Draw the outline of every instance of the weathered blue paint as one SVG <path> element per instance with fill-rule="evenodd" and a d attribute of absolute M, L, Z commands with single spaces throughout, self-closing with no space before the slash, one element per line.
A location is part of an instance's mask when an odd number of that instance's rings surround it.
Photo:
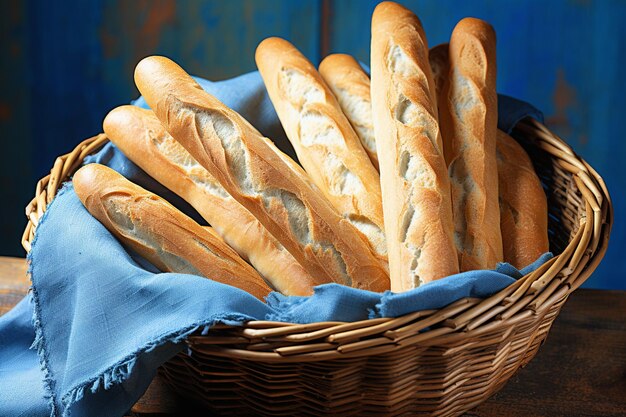
<path fill-rule="evenodd" d="M 626 154 L 626 141 L 622 140 L 623 114 L 626 109 L 626 83 L 621 69 L 626 66 L 626 2 L 618 0 L 594 1 L 555 0 L 501 1 L 417 0 L 400 2 L 418 14 L 426 32 L 429 45 L 433 46 L 447 41 L 456 22 L 467 16 L 479 17 L 490 22 L 497 31 L 498 88 L 500 92 L 524 99 L 534 104 L 545 113 L 547 125 L 561 136 L 603 176 L 611 193 L 616 213 L 616 219 L 608 252 L 603 262 L 584 286 L 590 287 L 626 289 L 626 263 L 621 252 L 626 249 L 626 172 L 623 165 Z M 369 62 L 370 18 L 377 1 L 339 0 L 332 3 L 330 51 L 351 53 L 364 62 Z"/>
<path fill-rule="evenodd" d="M 0 157 L 0 254 L 20 253 L 20 227 L 25 226 L 24 207 L 31 198 L 34 184 L 32 153 L 32 142 L 30 113 L 31 103 L 29 88 L 31 71 L 28 61 L 30 54 L 28 46 L 29 29 L 27 23 L 28 9 L 23 2 L 0 1 L 0 144 L 1 148 Z"/>
<path fill-rule="evenodd" d="M 72 0 L 61 3 L 44 0 L 17 2 L 0 0 L 0 51 L 3 57 L 0 61 L 0 126 L 3 137 L 0 170 L 0 254 L 23 256 L 20 240 L 25 223 L 24 208 L 33 195 L 36 181 L 48 173 L 56 157 L 71 150 L 81 140 L 101 131 L 102 120 L 109 110 L 136 97 L 138 93 L 133 82 L 134 65 L 144 56 L 158 54 L 169 56 L 179 62 L 190 72 L 211 79 L 224 79 L 255 69 L 254 52 L 258 43 L 267 36 L 280 36 L 292 41 L 312 60 L 319 61 L 320 4 L 319 0 L 300 2 L 287 0 L 253 1 L 174 1 Z"/>
<path fill-rule="evenodd" d="M 268 36 L 282 36 L 293 42 L 315 63 L 319 62 L 322 30 L 328 31 L 330 52 L 349 52 L 365 62 L 369 62 L 370 18 L 377 1 L 363 0 L 331 0 L 329 27 L 321 28 L 322 0 L 220 1 L 176 1 L 71 0 L 63 4 L 42 0 L 15 2 L 0 0 L 0 53 L 0 128 L 5 138 L 0 169 L 0 254 L 23 255 L 19 242 L 24 219 L 23 208 L 31 196 L 36 180 L 47 173 L 56 156 L 66 152 L 82 139 L 101 130 L 101 120 L 110 109 L 138 95 L 131 77 L 135 63 L 145 55 L 158 54 L 170 56 L 192 73 L 213 79 L 223 79 L 254 69 L 254 51 L 259 41 Z M 602 174 L 609 186 L 617 213 L 611 246 L 603 263 L 587 283 L 588 287 L 626 289 L 626 264 L 619 255 L 626 246 L 626 178 L 620 164 L 626 156 L 626 141 L 621 140 L 621 115 L 625 110 L 626 85 L 619 70 L 626 65 L 626 1 L 617 0 L 591 1 L 557 0 L 499 1 L 417 0 L 402 2 L 419 14 L 431 45 L 447 41 L 455 23 L 465 16 L 481 17 L 494 25 L 498 38 L 498 91 L 528 100 L 545 112 L 548 126 L 563 137 Z"/>

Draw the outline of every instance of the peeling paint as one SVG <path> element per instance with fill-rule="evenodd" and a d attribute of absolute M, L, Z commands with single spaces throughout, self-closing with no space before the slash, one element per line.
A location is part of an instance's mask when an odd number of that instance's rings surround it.
<path fill-rule="evenodd" d="M 142 39 L 144 46 L 150 49 L 154 49 L 158 45 L 160 36 L 162 32 L 163 27 L 173 22 L 175 15 L 175 6 L 176 4 L 174 0 L 151 1 L 145 0 L 140 3 L 140 9 L 147 10 L 147 17 L 144 23 L 140 29 L 139 34 Z"/>
<path fill-rule="evenodd" d="M 21 45 L 17 43 L 12 43 L 10 47 L 10 53 L 13 59 L 18 58 L 22 51 Z"/>
<path fill-rule="evenodd" d="M 128 43 L 134 48 L 147 53 L 154 53 L 158 48 L 164 29 L 168 26 L 174 24 L 176 16 L 176 4 L 174 0 L 149 1 L 144 0 L 135 2 L 118 1 L 109 5 L 108 12 L 109 19 L 105 19 L 99 32 L 104 58 L 118 58 L 125 50 Z"/>
<path fill-rule="evenodd" d="M 103 52 L 103 56 L 108 59 L 113 57 L 117 55 L 117 43 L 118 37 L 108 31 L 108 29 L 105 25 L 100 32 L 100 39 Z"/>
<path fill-rule="evenodd" d="M 6 121 L 10 120 L 12 114 L 11 109 L 11 107 L 6 103 L 0 103 L 0 121 Z"/>
<path fill-rule="evenodd" d="M 564 68 L 558 68 L 556 74 L 556 78 L 554 90 L 552 95 L 552 99 L 554 107 L 554 113 L 546 117 L 546 122 L 550 125 L 559 128 L 564 134 L 571 133 L 572 125 L 568 117 L 568 110 L 577 105 L 576 93 L 575 89 L 566 81 Z"/>

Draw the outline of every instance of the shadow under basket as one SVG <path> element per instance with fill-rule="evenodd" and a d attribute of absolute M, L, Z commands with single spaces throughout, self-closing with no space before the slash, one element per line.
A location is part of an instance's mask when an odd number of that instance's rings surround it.
<path fill-rule="evenodd" d="M 548 196 L 550 249 L 556 256 L 538 269 L 487 299 L 462 299 L 438 310 L 421 311 L 396 318 L 383 318 L 354 322 L 326 322 L 303 325 L 279 322 L 253 321 L 241 326 L 215 325 L 207 336 L 193 335 L 186 340 L 190 351 L 181 353 L 162 366 L 159 371 L 177 392 L 204 405 L 217 415 L 290 416 L 294 415 L 389 416 L 412 415 L 445 416 L 459 415 L 478 405 L 502 387 L 511 376 L 534 357 L 568 296 L 585 281 L 598 265 L 606 250 L 613 218 L 613 208 L 603 179 L 565 143 L 541 124 L 529 118 L 519 123 L 513 134 L 530 155 Z M 60 187 L 82 163 L 84 157 L 96 151 L 109 140 L 102 134 L 86 140 L 70 153 L 57 158 L 50 174 L 37 183 L 36 196 L 26 208 L 28 223 L 21 242 L 28 252 L 40 218 Z"/>

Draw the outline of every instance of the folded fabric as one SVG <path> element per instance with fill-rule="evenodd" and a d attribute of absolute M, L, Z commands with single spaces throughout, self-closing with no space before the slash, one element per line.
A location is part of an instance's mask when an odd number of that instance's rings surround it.
<path fill-rule="evenodd" d="M 99 222 L 89 215 L 76 196 L 71 185 L 67 184 L 58 194 L 39 223 L 29 258 L 33 291 L 31 295 L 0 319 L 0 415 L 21 416 L 119 416 L 128 410 L 144 392 L 159 366 L 184 348 L 184 338 L 196 331 L 208 332 L 214 322 L 239 324 L 249 320 L 274 320 L 304 323 L 319 321 L 352 321 L 378 317 L 394 317 L 424 309 L 440 308 L 463 297 L 486 297 L 508 286 L 523 274 L 533 270 L 552 256 L 548 253 L 521 272 L 504 263 L 495 271 L 473 271 L 445 278 L 403 294 L 381 294 L 330 284 L 319 286 L 311 297 L 286 297 L 273 292 L 264 303 L 239 289 L 197 276 L 157 272 L 151 265 L 127 251 Z M 215 83 L 199 80 L 203 87 L 243 115 L 262 132 L 279 143 L 287 142 L 264 88 L 260 76 L 255 72 L 231 80 Z M 164 196 L 190 215 L 198 217 L 188 205 L 171 194 L 123 156 L 113 145 L 108 144 L 97 154 L 86 159 L 86 163 L 97 162 L 107 164 L 135 182 Z M 499 109 L 515 115 L 510 120 L 539 113 L 529 106 L 522 111 L 519 103 L 509 102 L 510 109 Z M 27 350 L 32 342 L 35 350 Z"/>
<path fill-rule="evenodd" d="M 43 382 L 43 375 L 40 369 L 39 360 L 35 351 L 29 349 L 35 338 L 35 331 L 32 324 L 33 307 L 30 293 L 9 312 L 0 317 L 0 416 L 24 417 L 37 416 L 45 416 L 50 414 L 48 404 L 44 399 L 46 395 Z"/>

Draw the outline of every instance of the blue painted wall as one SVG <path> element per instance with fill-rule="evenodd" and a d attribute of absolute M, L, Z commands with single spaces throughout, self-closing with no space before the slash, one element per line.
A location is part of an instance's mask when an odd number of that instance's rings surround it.
<path fill-rule="evenodd" d="M 131 79 L 136 61 L 149 54 L 167 54 L 192 73 L 215 79 L 227 78 L 254 69 L 254 48 L 264 37 L 278 35 L 293 41 L 315 64 L 327 52 L 347 52 L 368 63 L 371 14 L 377 1 L 358 0 L 186 1 L 108 1 L 100 0 L 66 1 L 63 8 L 55 2 L 36 0 L 17 2 L 0 0 L 0 53 L 0 131 L 3 137 L 0 170 L 0 254 L 23 255 L 19 242 L 24 220 L 23 208 L 31 197 L 36 179 L 46 174 L 56 156 L 68 151 L 83 138 L 99 132 L 102 119 L 108 110 L 138 95 Z M 615 205 L 616 221 L 608 254 L 594 275 L 587 282 L 586 287 L 626 289 L 626 264 L 620 255 L 626 247 L 626 177 L 620 166 L 626 157 L 626 141 L 621 139 L 621 116 L 625 111 L 626 83 L 618 70 L 626 65 L 626 1 L 538 0 L 483 1 L 423 0 L 402 2 L 420 15 L 431 45 L 447 41 L 455 23 L 464 16 L 480 17 L 492 23 L 498 34 L 498 91 L 527 100 L 543 110 L 549 127 L 563 137 L 602 174 L 608 185 Z"/>
<path fill-rule="evenodd" d="M 587 1 L 563 0 L 492 0 L 470 1 L 440 0 L 398 1 L 411 9 L 420 17 L 431 46 L 447 41 L 456 22 L 466 16 L 478 17 L 490 22 L 497 31 L 498 91 L 530 102 L 543 111 L 549 128 L 562 137 L 602 175 L 609 189 L 615 207 L 616 219 L 608 252 L 595 274 L 585 283 L 585 287 L 626 289 L 626 261 L 622 253 L 626 248 L 626 173 L 623 166 L 626 155 L 626 140 L 622 139 L 623 115 L 626 111 L 626 82 L 622 70 L 626 65 L 626 0 Z M 371 14 L 378 1 L 340 0 L 333 3 L 331 18 L 330 52 L 352 53 L 365 62 L 369 61 L 370 21 Z"/>

